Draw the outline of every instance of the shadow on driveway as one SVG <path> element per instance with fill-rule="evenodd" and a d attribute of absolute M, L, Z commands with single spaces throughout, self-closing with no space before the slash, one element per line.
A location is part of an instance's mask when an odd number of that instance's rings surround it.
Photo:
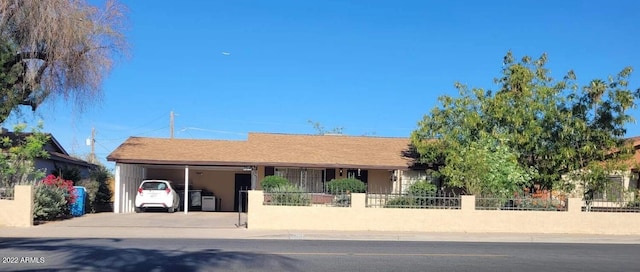
<path fill-rule="evenodd" d="M 0 242 L 0 254 L 4 257 L 44 257 L 45 262 L 38 264 L 1 264 L 0 269 L 6 271 L 17 271 L 21 270 L 38 271 L 52 270 L 61 271 L 201 271 L 249 271 L 253 270 L 268 271 L 297 271 L 304 270 L 299 266 L 299 261 L 278 255 L 250 252 L 228 251 L 213 248 L 201 249 L 196 248 L 191 250 L 186 246 L 180 249 L 175 243 L 180 243 L 179 240 L 165 240 L 164 245 L 173 245 L 173 249 L 169 248 L 163 250 L 162 239 L 158 248 L 148 249 L 133 246 L 131 239 L 123 244 L 118 244 L 124 240 L 118 239 L 58 239 L 2 238 Z"/>

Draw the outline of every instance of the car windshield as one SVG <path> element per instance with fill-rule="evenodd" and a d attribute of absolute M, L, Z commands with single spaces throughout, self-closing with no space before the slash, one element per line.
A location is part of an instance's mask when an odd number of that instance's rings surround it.
<path fill-rule="evenodd" d="M 164 190 L 167 188 L 167 184 L 163 182 L 145 182 L 141 186 L 143 190 Z"/>

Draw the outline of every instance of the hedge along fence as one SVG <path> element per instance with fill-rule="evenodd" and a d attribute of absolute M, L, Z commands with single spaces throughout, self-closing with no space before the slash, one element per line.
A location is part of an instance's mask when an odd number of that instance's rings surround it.
<path fill-rule="evenodd" d="M 326 184 L 326 191 L 330 194 L 358 193 L 364 193 L 367 189 L 365 183 L 357 179 L 351 178 L 344 179 L 336 179 L 332 180 Z"/>
<path fill-rule="evenodd" d="M 278 185 L 274 187 L 267 187 L 270 189 L 266 195 L 265 193 L 264 204 L 267 205 L 294 206 L 309 206 L 311 203 L 311 199 L 310 194 L 305 192 L 300 188 L 294 185 L 286 183 L 288 184 Z"/>

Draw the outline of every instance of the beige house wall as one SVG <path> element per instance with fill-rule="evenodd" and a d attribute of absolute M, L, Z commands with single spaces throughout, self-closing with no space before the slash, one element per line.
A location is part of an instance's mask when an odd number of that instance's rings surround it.
<path fill-rule="evenodd" d="M 33 187 L 29 185 L 19 185 L 14 188 L 14 200 L 0 199 L 0 226 L 23 227 L 28 227 L 33 226 L 33 204 L 34 202 Z"/>
<path fill-rule="evenodd" d="M 390 193 L 393 187 L 393 183 L 391 180 L 391 172 L 387 170 L 368 170 L 368 192 L 373 193 Z"/>
<path fill-rule="evenodd" d="M 216 198 L 221 199 L 221 207 L 218 207 L 220 211 L 233 211 L 235 192 L 235 176 L 236 172 L 232 171 L 197 171 L 203 174 L 190 174 L 192 181 L 190 184 L 191 189 L 207 190 L 213 192 Z"/>
<path fill-rule="evenodd" d="M 573 198 L 569 200 L 569 208 L 567 212 L 475 210 L 475 196 L 463 196 L 461 210 L 413 209 L 372 208 L 365 207 L 365 194 L 352 194 L 352 207 L 314 207 L 264 206 L 263 201 L 264 196 L 262 191 L 249 191 L 248 226 L 252 229 L 283 230 L 359 231 L 454 232 L 485 233 L 555 233 L 578 234 L 640 235 L 640 228 L 634 227 L 640 225 L 640 213 L 607 213 L 581 212 L 582 200 Z"/>

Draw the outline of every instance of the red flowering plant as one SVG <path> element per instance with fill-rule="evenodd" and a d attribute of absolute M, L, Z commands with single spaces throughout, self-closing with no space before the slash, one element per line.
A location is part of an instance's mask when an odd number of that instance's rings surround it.
<path fill-rule="evenodd" d="M 64 189 L 66 193 L 65 192 L 65 197 L 67 201 L 68 205 L 74 204 L 76 200 L 77 195 L 76 194 L 76 190 L 73 186 L 73 181 L 64 179 L 50 174 L 50 175 L 46 176 L 42 181 L 43 184 L 51 186 L 56 186 L 56 187 Z"/>

